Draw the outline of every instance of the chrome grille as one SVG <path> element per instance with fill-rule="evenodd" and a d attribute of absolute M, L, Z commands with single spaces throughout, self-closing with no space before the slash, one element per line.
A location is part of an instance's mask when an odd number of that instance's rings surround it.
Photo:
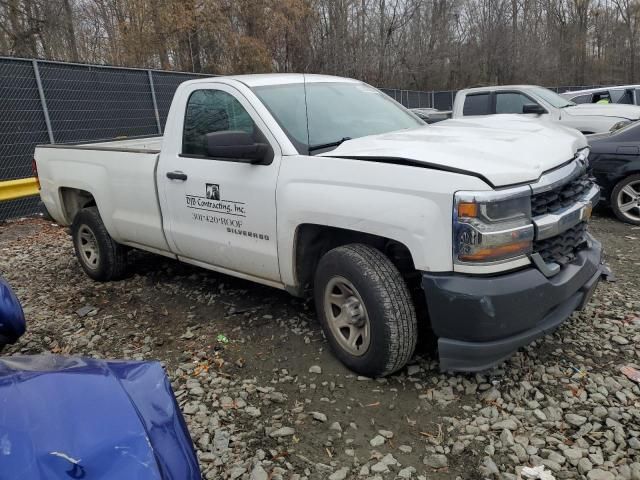
<path fill-rule="evenodd" d="M 554 262 L 562 266 L 572 261 L 578 251 L 586 247 L 586 242 L 587 222 L 582 222 L 573 227 L 556 236 L 543 240 L 535 241 L 533 247 L 533 251 L 540 254 L 543 259 L 546 263 Z"/>
<path fill-rule="evenodd" d="M 593 184 L 593 182 L 586 172 L 580 176 L 551 190 L 532 195 L 531 205 L 533 217 L 555 212 L 561 209 L 573 205 L 587 193 Z"/>

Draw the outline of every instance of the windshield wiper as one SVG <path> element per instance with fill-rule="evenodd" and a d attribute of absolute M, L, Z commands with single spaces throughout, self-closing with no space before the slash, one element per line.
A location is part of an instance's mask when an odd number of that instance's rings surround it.
<path fill-rule="evenodd" d="M 313 151 L 332 147 L 336 147 L 340 145 L 344 142 L 353 138 L 349 137 L 343 137 L 343 138 L 337 141 L 332 142 L 323 144 L 314 145 L 310 145 L 308 149 L 309 153 Z"/>

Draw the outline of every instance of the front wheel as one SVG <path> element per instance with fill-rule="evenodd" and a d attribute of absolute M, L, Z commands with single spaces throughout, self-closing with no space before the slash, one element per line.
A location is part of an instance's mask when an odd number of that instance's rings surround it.
<path fill-rule="evenodd" d="M 625 178 L 618 183 L 613 189 L 611 197 L 611 205 L 615 215 L 622 221 L 640 226 L 640 174 L 636 174 Z"/>
<path fill-rule="evenodd" d="M 333 249 L 322 257 L 315 274 L 314 291 L 316 309 L 325 334 L 336 356 L 349 368 L 359 374 L 371 377 L 378 377 L 388 375 L 402 368 L 412 356 L 417 342 L 417 319 L 409 290 L 399 271 L 388 258 L 375 248 L 361 244 L 352 244 Z"/>

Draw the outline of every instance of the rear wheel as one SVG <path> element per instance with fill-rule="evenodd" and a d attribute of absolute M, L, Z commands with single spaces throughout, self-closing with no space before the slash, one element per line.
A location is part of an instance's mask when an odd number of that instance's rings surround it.
<path fill-rule="evenodd" d="M 628 223 L 640 225 L 640 174 L 636 174 L 628 177 L 620 181 L 613 189 L 611 197 L 611 206 L 616 216 L 621 220 Z"/>
<path fill-rule="evenodd" d="M 417 323 L 415 311 L 408 288 L 399 271 L 388 258 L 375 248 L 360 244 L 352 244 L 333 249 L 324 255 L 319 262 L 315 277 L 314 292 L 316 307 L 321 324 L 334 353 L 348 368 L 360 374 L 370 377 L 386 376 L 402 368 L 412 356 L 417 342 Z"/>
<path fill-rule="evenodd" d="M 88 276 L 97 281 L 107 281 L 121 278 L 125 274 L 127 263 L 127 251 L 125 247 L 115 242 L 107 231 L 96 207 L 90 207 L 81 210 L 75 217 L 71 228 L 75 252 L 80 265 Z"/>

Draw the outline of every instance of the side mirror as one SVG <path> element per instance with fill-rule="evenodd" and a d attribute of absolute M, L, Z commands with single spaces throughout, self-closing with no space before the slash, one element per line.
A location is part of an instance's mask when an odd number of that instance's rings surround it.
<path fill-rule="evenodd" d="M 534 114 L 539 115 L 548 113 L 546 109 L 545 108 L 538 104 L 533 103 L 531 104 L 527 104 L 523 105 L 522 109 L 522 113 L 525 114 Z"/>
<path fill-rule="evenodd" d="M 273 159 L 273 151 L 268 143 L 256 143 L 252 135 L 244 131 L 220 131 L 206 134 L 206 144 L 208 156 L 216 158 L 226 158 L 253 164 L 269 164 Z"/>

